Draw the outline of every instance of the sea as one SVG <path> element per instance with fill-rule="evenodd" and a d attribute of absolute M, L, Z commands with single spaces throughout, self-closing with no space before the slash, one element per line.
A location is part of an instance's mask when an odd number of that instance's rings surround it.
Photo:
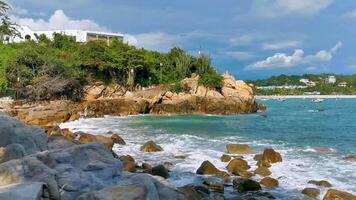
<path fill-rule="evenodd" d="M 341 158 L 352 155 L 356 155 L 356 99 L 327 99 L 321 103 L 315 103 L 308 99 L 289 99 L 282 101 L 272 100 L 258 101 L 268 107 L 267 111 L 250 114 L 227 116 L 205 115 L 177 116 L 163 116 L 145 115 L 120 117 L 106 116 L 102 118 L 82 119 L 73 122 L 61 124 L 61 128 L 68 128 L 74 131 L 82 131 L 94 134 L 104 134 L 109 131 L 117 132 L 126 141 L 127 145 L 114 145 L 114 151 L 119 155 L 132 155 L 139 164 L 145 162 L 155 165 L 166 163 L 170 163 L 170 176 L 167 181 L 174 187 L 179 187 L 189 184 L 201 184 L 204 178 L 195 174 L 200 165 L 203 161 L 208 160 L 221 170 L 226 170 L 227 163 L 220 162 L 220 157 L 226 153 L 226 144 L 233 143 L 250 145 L 256 154 L 262 153 L 265 148 L 273 148 L 282 154 L 283 162 L 275 164 L 269 169 L 273 172 L 271 176 L 279 181 L 279 187 L 275 189 L 264 189 L 279 199 L 306 199 L 300 192 L 307 187 L 317 187 L 307 183 L 311 180 L 326 180 L 332 184 L 334 189 L 345 191 L 356 194 L 356 162 L 346 161 Z M 142 144 L 151 139 L 163 147 L 164 151 L 153 153 L 143 153 L 139 151 Z M 253 155 L 243 156 L 252 167 L 252 172 L 256 167 Z M 232 188 L 227 188 L 225 192 L 227 196 L 236 194 Z M 181 155 L 187 156 L 185 160 L 178 160 L 174 157 Z M 319 199 L 321 199 L 327 188 L 321 188 L 321 194 Z M 257 176 L 252 178 L 258 181 L 263 177 Z"/>

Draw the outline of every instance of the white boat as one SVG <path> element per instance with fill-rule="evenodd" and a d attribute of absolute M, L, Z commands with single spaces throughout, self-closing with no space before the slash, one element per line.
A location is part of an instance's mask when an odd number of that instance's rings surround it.
<path fill-rule="evenodd" d="M 313 99 L 312 102 L 317 103 L 321 103 L 325 100 L 323 99 L 317 98 L 319 99 Z"/>
<path fill-rule="evenodd" d="M 263 98 L 259 100 L 263 101 L 268 101 L 268 99 L 266 98 Z"/>
<path fill-rule="evenodd" d="M 283 102 L 287 100 L 284 98 L 279 98 L 278 97 L 277 101 Z"/>

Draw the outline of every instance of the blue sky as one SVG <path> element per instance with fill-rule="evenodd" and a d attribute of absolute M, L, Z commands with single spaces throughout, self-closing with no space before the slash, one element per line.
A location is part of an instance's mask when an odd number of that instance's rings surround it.
<path fill-rule="evenodd" d="M 11 17 L 21 25 L 27 25 L 34 29 L 87 29 L 120 32 L 127 34 L 126 40 L 132 44 L 143 47 L 164 52 L 175 46 L 182 48 L 192 54 L 196 55 L 200 48 L 206 54 L 210 55 L 214 64 L 220 72 L 227 70 L 240 79 L 257 79 L 279 74 L 294 74 L 331 72 L 342 74 L 352 74 L 356 73 L 356 5 L 356 0 L 225 0 L 221 1 L 211 0 L 168 0 L 105 0 L 7 0 L 13 7 Z"/>

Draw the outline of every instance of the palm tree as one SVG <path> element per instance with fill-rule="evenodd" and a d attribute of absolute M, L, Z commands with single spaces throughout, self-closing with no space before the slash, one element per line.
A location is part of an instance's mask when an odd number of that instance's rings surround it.
<path fill-rule="evenodd" d="M 19 35 L 19 34 L 16 28 L 17 28 L 17 26 L 16 24 L 11 22 L 9 17 L 7 13 L 11 9 L 9 5 L 5 2 L 2 0 L 0 0 L 0 39 L 3 40 L 4 35 L 8 35 L 11 36 L 15 35 Z"/>

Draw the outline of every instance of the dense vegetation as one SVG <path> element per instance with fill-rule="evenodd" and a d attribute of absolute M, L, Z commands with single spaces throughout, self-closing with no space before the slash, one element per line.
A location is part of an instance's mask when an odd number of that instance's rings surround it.
<path fill-rule="evenodd" d="M 347 75 L 325 74 L 307 74 L 299 76 L 293 75 L 289 76 L 287 75 L 273 76 L 269 78 L 264 80 L 248 81 L 256 86 L 254 87 L 263 86 L 275 86 L 294 85 L 298 85 L 302 86 L 305 85 L 298 80 L 303 79 L 308 79 L 316 83 L 316 86 L 303 89 L 285 89 L 265 90 L 255 89 L 255 93 L 259 95 L 301 95 L 307 92 L 313 92 L 317 91 L 324 95 L 337 94 L 352 95 L 356 95 L 356 75 Z M 325 84 L 324 79 L 331 75 L 336 77 L 337 82 L 334 84 Z M 347 82 L 347 87 L 340 87 L 337 85 L 341 82 Z"/>
<path fill-rule="evenodd" d="M 175 47 L 167 53 L 156 52 L 134 47 L 115 39 L 109 46 L 105 41 L 91 41 L 87 43 L 76 43 L 73 38 L 64 35 L 56 34 L 52 42 L 43 35 L 37 36 L 37 41 L 29 41 L 17 44 L 2 44 L 0 39 L 0 93 L 2 94 L 11 92 L 15 98 L 25 98 L 35 100 L 45 100 L 56 99 L 64 97 L 76 100 L 81 99 L 84 86 L 99 81 L 106 84 L 115 83 L 122 85 L 133 91 L 137 86 L 145 87 L 156 84 L 165 84 L 170 86 L 176 91 L 180 91 L 179 81 L 195 72 L 201 76 L 201 84 L 213 89 L 220 89 L 222 84 L 222 78 L 211 65 L 211 61 L 209 57 L 202 55 L 195 57 L 189 55 L 181 49 Z M 0 0 L 0 38 L 5 35 L 16 35 L 15 25 L 10 22 L 6 14 L 9 8 L 7 5 Z"/>

